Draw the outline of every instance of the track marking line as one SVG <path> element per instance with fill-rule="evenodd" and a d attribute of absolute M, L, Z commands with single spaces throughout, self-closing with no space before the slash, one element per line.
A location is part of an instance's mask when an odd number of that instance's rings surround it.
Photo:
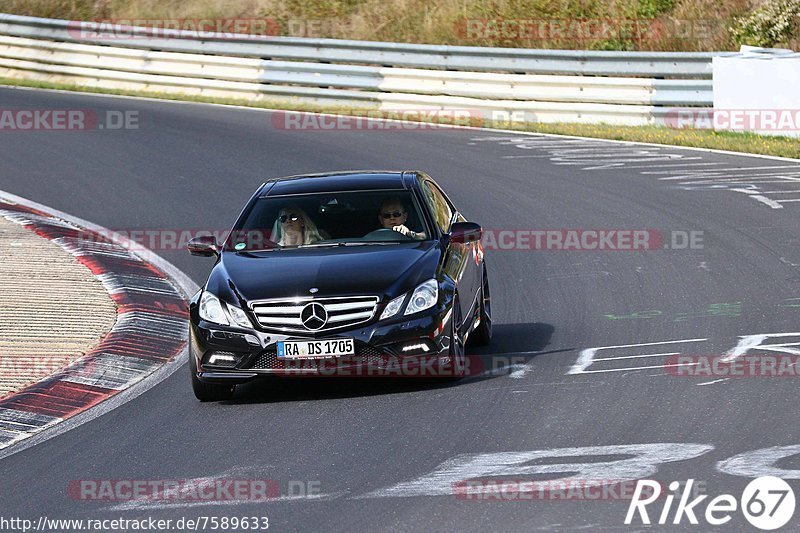
<path fill-rule="evenodd" d="M 584 373 L 595 373 L 604 371 L 587 371 L 586 369 L 593 364 L 595 360 L 595 356 L 599 350 L 617 349 L 624 348 L 629 348 L 647 346 L 658 346 L 662 345 L 695 342 L 703 342 L 709 340 L 705 338 L 696 338 L 694 339 L 688 339 L 632 344 L 598 347 L 585 349 L 580 351 L 578 358 L 568 371 L 567 374 L 572 375 Z M 662 368 L 661 366 L 651 367 L 639 367 L 642 368 Z M 616 359 L 612 357 L 603 359 L 607 360 Z M 620 369 L 614 369 L 615 371 Z"/>
<path fill-rule="evenodd" d="M 659 165 L 659 168 L 664 168 L 668 169 L 672 168 L 694 166 L 714 166 L 722 164 L 721 162 L 700 162 L 698 163 L 680 163 Z M 627 166 L 626 169 L 652 169 L 652 165 L 633 165 L 631 166 Z M 659 171 L 645 171 L 639 173 L 641 174 L 671 173 L 670 170 L 663 170 Z M 685 157 L 680 160 L 702 160 L 702 157 Z"/>
<path fill-rule="evenodd" d="M 766 197 L 762 195 L 750 195 L 750 199 L 751 198 L 764 204 L 774 209 L 779 209 L 783 207 L 777 202 Z"/>
<path fill-rule="evenodd" d="M 603 361 L 607 361 L 628 359 L 641 358 L 678 355 L 681 353 L 679 352 L 666 352 L 668 353 L 646 354 L 635 355 L 614 357 L 602 358 L 594 358 L 592 362 Z"/>
<path fill-rule="evenodd" d="M 713 384 L 723 382 L 728 380 L 731 378 L 723 378 L 719 379 L 707 382 L 697 384 L 697 386 L 701 386 Z"/>
<path fill-rule="evenodd" d="M 784 353 L 800 356 L 800 349 L 792 348 L 795 346 L 800 346 L 800 342 L 794 342 L 766 345 L 761 343 L 770 338 L 791 337 L 800 337 L 800 333 L 796 332 L 788 333 L 760 334 L 740 336 L 737 346 L 727 352 L 721 359 L 724 362 L 731 362 L 752 350 L 757 349 L 761 351 L 768 351 Z"/>
<path fill-rule="evenodd" d="M 595 373 L 607 373 L 625 371 L 635 371 L 649 369 L 661 369 L 670 367 L 693 366 L 700 364 L 698 363 L 677 363 L 673 364 L 653 365 L 645 366 L 622 368 L 609 369 L 597 370 L 589 370 L 580 372 L 586 374 Z"/>

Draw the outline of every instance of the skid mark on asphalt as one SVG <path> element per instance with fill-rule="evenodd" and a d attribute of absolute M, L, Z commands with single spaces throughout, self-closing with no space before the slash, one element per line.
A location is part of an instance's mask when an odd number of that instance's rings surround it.
<path fill-rule="evenodd" d="M 555 139 L 550 136 L 485 136 L 472 138 L 470 144 L 490 142 L 513 147 L 525 153 L 502 156 L 503 159 L 534 158 L 548 159 L 555 165 L 575 166 L 585 171 L 622 168 L 637 170 L 642 176 L 660 176 L 659 181 L 667 181 L 671 185 L 688 191 L 705 190 L 721 190 L 743 194 L 762 205 L 778 210 L 785 206 L 800 205 L 800 164 L 779 164 L 748 167 L 731 167 L 728 161 L 711 161 L 708 154 L 700 152 L 685 153 L 677 151 L 671 147 L 644 146 L 635 144 L 612 144 L 601 141 L 574 139 Z"/>

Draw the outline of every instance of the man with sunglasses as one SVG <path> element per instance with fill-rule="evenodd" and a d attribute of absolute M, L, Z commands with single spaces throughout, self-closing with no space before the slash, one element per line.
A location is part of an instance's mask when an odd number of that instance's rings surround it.
<path fill-rule="evenodd" d="M 381 206 L 378 216 L 379 221 L 383 228 L 396 231 L 410 238 L 417 240 L 423 240 L 427 237 L 424 232 L 416 232 L 408 228 L 405 224 L 408 218 L 408 214 L 402 202 L 397 198 L 391 198 L 384 201 Z"/>

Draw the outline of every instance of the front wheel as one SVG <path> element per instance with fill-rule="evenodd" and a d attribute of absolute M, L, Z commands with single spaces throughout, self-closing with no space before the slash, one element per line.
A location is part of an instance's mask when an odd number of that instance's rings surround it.
<path fill-rule="evenodd" d="M 457 295 L 453 300 L 453 308 L 451 319 L 451 334 L 449 355 L 450 359 L 449 369 L 451 373 L 447 377 L 451 380 L 456 381 L 464 377 L 466 365 L 465 348 L 464 342 L 459 334 L 459 330 L 462 320 L 462 315 L 459 301 Z"/>
<path fill-rule="evenodd" d="M 202 402 L 213 401 L 219 401 L 232 399 L 235 391 L 235 385 L 214 384 L 201 382 L 197 376 L 196 356 L 190 350 L 189 357 L 189 364 L 191 375 L 192 388 L 196 398 Z"/>
<path fill-rule="evenodd" d="M 482 278 L 482 282 L 479 318 L 480 322 L 478 326 L 473 332 L 469 338 L 477 345 L 487 345 L 491 342 L 492 334 L 491 301 L 488 276 L 485 265 L 484 265 Z"/>

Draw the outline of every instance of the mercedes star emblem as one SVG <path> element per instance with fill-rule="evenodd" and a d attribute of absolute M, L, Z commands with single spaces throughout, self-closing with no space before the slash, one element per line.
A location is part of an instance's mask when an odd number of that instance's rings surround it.
<path fill-rule="evenodd" d="M 321 303 L 313 302 L 308 304 L 302 309 L 300 317 L 302 322 L 306 329 L 314 331 L 323 328 L 328 319 L 328 314 L 325 308 Z"/>

